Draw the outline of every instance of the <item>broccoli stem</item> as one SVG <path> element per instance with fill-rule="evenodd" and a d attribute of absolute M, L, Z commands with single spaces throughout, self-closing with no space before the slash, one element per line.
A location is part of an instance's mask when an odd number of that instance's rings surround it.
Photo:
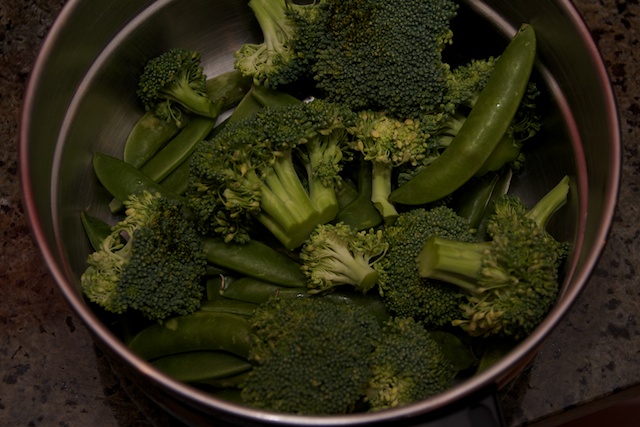
<path fill-rule="evenodd" d="M 177 79 L 176 83 L 168 86 L 163 89 L 163 92 L 167 99 L 183 105 L 189 110 L 199 115 L 206 117 L 216 118 L 220 112 L 220 107 L 204 94 L 200 94 L 194 90 L 190 85 L 188 74 Z"/>
<path fill-rule="evenodd" d="M 286 0 L 252 0 L 247 4 L 252 10 L 259 25 L 263 33 L 264 43 L 268 50 L 272 50 L 279 51 L 285 41 L 288 37 L 279 24 L 285 17 L 284 11 L 287 10 L 283 6 Z"/>
<path fill-rule="evenodd" d="M 331 255 L 323 261 L 324 269 L 327 279 L 336 284 L 355 284 L 355 287 L 365 293 L 375 285 L 379 278 L 379 274 L 369 263 L 369 258 L 362 254 L 353 254 L 348 250 L 346 246 L 337 245 L 325 250 L 330 251 Z"/>
<path fill-rule="evenodd" d="M 313 204 L 315 207 L 318 214 L 319 223 L 327 223 L 333 220 L 336 216 L 339 210 L 339 207 L 336 193 L 334 188 L 325 186 L 320 180 L 310 177 L 308 185 L 309 187 L 309 194 Z"/>
<path fill-rule="evenodd" d="M 493 278 L 492 282 L 499 286 L 508 284 L 509 274 L 498 267 L 490 268 L 483 267 L 483 259 L 490 248 L 490 242 L 464 242 L 432 236 L 426 242 L 418 257 L 418 273 L 420 277 L 439 280 L 456 285 L 472 293 L 480 293 L 486 290 L 478 285 L 480 275 L 491 275 Z"/>
<path fill-rule="evenodd" d="M 371 200 L 384 219 L 385 224 L 389 225 L 393 224 L 399 215 L 395 207 L 388 199 L 392 189 L 391 181 L 393 165 L 388 162 L 378 162 L 374 160 L 372 163 L 372 191 Z"/>
<path fill-rule="evenodd" d="M 274 162 L 271 173 L 264 177 L 264 185 L 262 186 L 261 211 L 256 217 L 287 249 L 294 249 L 303 243 L 308 237 L 319 220 L 320 214 L 299 178 L 291 160 L 290 153 Z M 337 201 L 334 196 L 335 205 L 337 206 Z"/>
<path fill-rule="evenodd" d="M 527 214 L 529 218 L 536 222 L 541 229 L 546 229 L 549 218 L 559 209 L 566 204 L 570 187 L 570 179 L 568 176 L 564 176 L 556 186 L 542 197 L 536 204 Z"/>

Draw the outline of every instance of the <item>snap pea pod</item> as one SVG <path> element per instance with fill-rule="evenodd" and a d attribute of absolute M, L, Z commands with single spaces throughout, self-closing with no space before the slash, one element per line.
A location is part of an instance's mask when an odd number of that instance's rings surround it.
<path fill-rule="evenodd" d="M 207 79 L 205 91 L 211 100 L 223 100 L 222 111 L 232 108 L 238 105 L 251 88 L 252 84 L 252 78 L 243 76 L 238 70 L 232 70 Z"/>
<path fill-rule="evenodd" d="M 460 216 L 467 219 L 471 228 L 476 229 L 484 216 L 492 194 L 499 178 L 498 174 L 491 173 L 478 178 L 477 180 L 472 180 L 460 189 L 454 195 L 454 199 L 450 205 L 453 210 Z"/>
<path fill-rule="evenodd" d="M 525 92 L 533 66 L 536 54 L 536 38 L 533 26 L 524 24 L 497 60 L 493 71 L 478 99 L 458 133 L 450 144 L 436 160 L 413 178 L 390 194 L 389 200 L 393 203 L 412 205 L 425 204 L 445 197 L 460 187 L 477 173 L 492 153 L 509 127 Z"/>
<path fill-rule="evenodd" d="M 258 305 L 257 304 L 243 301 L 224 298 L 213 300 L 208 300 L 203 302 L 200 307 L 200 311 L 207 312 L 228 313 L 238 315 L 238 316 L 249 317 L 253 314 Z"/>
<path fill-rule="evenodd" d="M 91 245 L 94 250 L 99 250 L 101 242 L 111 233 L 111 226 L 107 223 L 98 218 L 91 215 L 84 211 L 81 211 L 80 214 L 83 227 Z"/>
<path fill-rule="evenodd" d="M 243 373 L 250 370 L 253 366 L 247 360 L 226 352 L 218 351 L 196 351 L 176 354 L 163 357 L 153 361 L 151 364 L 176 380 L 189 383 L 206 382 L 212 380 L 225 378 Z"/>
<path fill-rule="evenodd" d="M 215 265 L 241 274 L 288 287 L 306 287 L 306 279 L 298 263 L 286 255 L 267 245 L 257 240 L 253 239 L 244 244 L 225 243 L 222 238 L 203 237 L 203 250 L 208 261 Z"/>
<path fill-rule="evenodd" d="M 188 183 L 190 168 L 190 161 L 191 156 L 190 156 L 184 161 L 161 181 L 160 182 L 161 186 L 172 192 L 176 194 L 183 195 L 187 191 L 188 187 Z"/>
<path fill-rule="evenodd" d="M 239 374 L 217 379 L 211 379 L 204 381 L 200 381 L 199 384 L 202 384 L 220 389 L 238 389 L 244 384 L 251 373 L 252 372 L 248 371 Z"/>
<path fill-rule="evenodd" d="M 186 160 L 195 149 L 198 143 L 204 139 L 213 128 L 215 124 L 215 119 L 204 117 L 195 117 L 190 120 L 178 134 L 140 168 L 141 172 L 153 180 L 159 182 L 166 177 Z M 218 103 L 218 109 L 222 103 Z"/>
<path fill-rule="evenodd" d="M 145 175 L 138 169 L 122 160 L 102 153 L 96 153 L 93 157 L 93 167 L 97 177 L 101 183 L 114 198 L 121 200 L 126 200 L 131 194 L 140 194 L 146 191 L 153 193 L 159 193 L 171 198 L 182 201 L 181 197 L 163 187 Z"/>
<path fill-rule="evenodd" d="M 246 118 L 266 107 L 272 107 L 292 105 L 303 102 L 293 96 L 283 92 L 261 86 L 254 85 L 238 105 L 235 110 L 228 119 L 227 122 L 232 122 Z"/>
<path fill-rule="evenodd" d="M 144 329 L 134 336 L 128 344 L 129 348 L 139 356 L 147 360 L 153 360 L 174 354 L 192 351 L 226 351 L 242 358 L 248 358 L 252 329 L 247 319 L 233 314 L 213 312 L 197 312 L 192 314 L 169 319 L 162 324 L 154 324 Z"/>
<path fill-rule="evenodd" d="M 258 279 L 250 277 L 242 277 L 225 286 L 219 293 L 225 298 L 253 304 L 260 304 L 265 302 L 273 296 L 290 297 L 299 297 L 307 295 L 305 288 L 289 288 L 281 286 Z"/>
<path fill-rule="evenodd" d="M 151 157 L 175 135 L 177 134 L 180 129 L 173 120 L 167 121 L 160 119 L 152 112 L 146 112 L 136 123 L 129 134 L 125 143 L 123 155 L 124 161 L 138 168 L 145 164 Z"/>

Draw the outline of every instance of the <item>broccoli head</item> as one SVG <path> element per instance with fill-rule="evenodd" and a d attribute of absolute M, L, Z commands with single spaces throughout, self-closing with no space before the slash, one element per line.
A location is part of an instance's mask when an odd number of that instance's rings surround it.
<path fill-rule="evenodd" d="M 250 238 L 251 224 L 256 220 L 272 233 L 287 249 L 294 250 L 307 239 L 317 224 L 327 223 L 333 219 L 339 210 L 335 188 L 341 183 L 339 174 L 343 163 L 350 158 L 346 129 L 353 123 L 353 113 L 339 105 L 319 100 L 282 107 L 270 107 L 244 119 L 229 123 L 214 138 L 202 142 L 196 149 L 191 162 L 189 202 L 199 219 L 203 230 L 210 230 L 222 235 L 228 241 L 244 242 Z"/>
<path fill-rule="evenodd" d="M 111 232 L 102 242 L 98 250 L 88 256 L 87 268 L 81 277 L 81 286 L 88 299 L 110 312 L 122 313 L 130 309 L 138 311 L 151 320 L 162 320 L 172 316 L 192 313 L 199 308 L 204 290 L 201 280 L 205 273 L 206 260 L 202 250 L 200 236 L 185 215 L 184 208 L 180 202 L 144 191 L 141 195 L 132 195 L 125 203 L 127 217 L 112 227 Z"/>
<path fill-rule="evenodd" d="M 310 55 L 302 47 L 298 48 L 303 56 L 314 56 L 312 74 L 318 88 L 328 99 L 346 104 L 356 110 L 370 109 L 386 111 L 397 117 L 408 118 L 437 107 L 441 104 L 446 85 L 446 74 L 449 66 L 442 61 L 442 50 L 453 39 L 449 21 L 457 14 L 457 4 L 450 0 L 399 0 L 391 2 L 384 0 L 326 0 L 319 5 L 318 17 L 310 23 L 308 33 L 314 36 L 315 45 L 310 42 L 306 45 L 314 50 Z"/>
<path fill-rule="evenodd" d="M 420 208 L 401 213 L 393 226 L 386 227 L 385 233 L 389 242 L 389 248 L 386 255 L 380 262 L 384 277 L 380 279 L 379 285 L 384 301 L 390 312 L 397 316 L 414 318 L 423 322 L 429 327 L 440 327 L 449 325 L 451 321 L 460 317 L 460 293 L 454 286 L 434 280 L 427 280 L 419 277 L 416 258 L 427 240 L 433 235 L 471 242 L 476 240 L 467 220 L 458 216 L 451 208 L 440 206 L 429 209 Z"/>
<path fill-rule="evenodd" d="M 494 335 L 512 336 L 517 339 L 525 337 L 542 321 L 555 302 L 559 289 L 559 268 L 566 255 L 567 249 L 566 245 L 555 240 L 545 229 L 548 219 L 567 202 L 570 181 L 566 176 L 529 211 L 517 196 L 504 195 L 495 202 L 494 211 L 488 221 L 487 230 L 491 240 L 484 242 L 468 243 L 441 237 L 430 237 L 418 257 L 419 275 L 424 278 L 439 280 L 455 285 L 465 293 L 465 298 L 461 304 L 462 316 L 453 322 L 473 336 Z"/>
<path fill-rule="evenodd" d="M 200 64 L 201 60 L 201 53 L 180 48 L 174 48 L 148 61 L 139 79 L 137 94 L 147 110 L 153 112 L 157 117 L 168 121 L 173 120 L 180 128 L 185 122 L 185 113 L 190 113 L 207 117 L 216 118 L 221 111 L 223 99 L 215 102 L 210 99 L 206 92 L 206 77 Z"/>
<path fill-rule="evenodd" d="M 410 168 L 428 164 L 432 158 L 437 157 L 439 148 L 437 141 L 430 138 L 430 132 L 438 127 L 438 121 L 444 116 L 440 114 L 424 115 L 423 120 L 417 119 L 407 119 L 401 120 L 379 111 L 364 110 L 358 113 L 358 118 L 355 125 L 350 131 L 353 135 L 352 146 L 354 150 L 362 153 L 364 160 L 372 162 L 371 200 L 384 219 L 386 224 L 392 224 L 398 216 L 396 208 L 388 199 L 392 189 L 392 176 L 394 169 L 403 166 Z"/>
<path fill-rule="evenodd" d="M 381 231 L 358 231 L 343 223 L 318 225 L 302 248 L 300 255 L 302 262 L 302 270 L 308 278 L 308 289 L 311 294 L 325 292 L 342 285 L 350 285 L 362 293 L 366 293 L 377 283 L 379 276 L 376 265 L 387 249 L 388 245 Z"/>
<path fill-rule="evenodd" d="M 393 408 L 412 403 L 440 393 L 450 387 L 457 373 L 456 369 L 446 357 L 439 344 L 422 325 L 411 318 L 402 318 L 396 317 L 386 322 L 382 330 L 382 339 L 375 344 L 375 349 L 370 358 L 371 362 L 372 375 L 369 380 L 364 400 L 370 405 L 370 409 L 374 411 Z"/>
<path fill-rule="evenodd" d="M 245 383 L 241 393 L 243 401 L 250 406 L 275 411 L 310 415 L 350 413 L 361 398 L 370 375 L 369 360 L 374 341 L 380 338 L 380 326 L 375 317 L 367 310 L 354 304 L 338 303 L 320 296 L 302 298 L 272 298 L 257 309 L 251 320 L 255 336 L 250 355 L 255 366 Z"/>

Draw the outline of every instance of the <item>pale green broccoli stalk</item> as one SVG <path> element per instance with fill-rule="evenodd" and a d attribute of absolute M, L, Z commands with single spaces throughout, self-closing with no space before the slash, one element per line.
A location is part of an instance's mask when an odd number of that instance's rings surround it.
<path fill-rule="evenodd" d="M 244 75 L 253 79 L 254 84 L 273 88 L 294 82 L 307 73 L 307 66 L 301 60 L 295 47 L 298 36 L 298 23 L 299 19 L 312 17 L 320 0 L 310 4 L 297 4 L 290 0 L 250 0 L 248 4 L 257 20 L 263 35 L 263 41 L 259 43 L 244 43 L 234 54 L 235 60 L 234 64 L 236 69 Z"/>
<path fill-rule="evenodd" d="M 350 131 L 353 135 L 352 147 L 356 151 L 361 152 L 365 160 L 372 162 L 372 191 L 371 200 L 382 216 L 386 224 L 392 224 L 396 219 L 398 215 L 396 208 L 388 199 L 392 189 L 392 177 L 394 168 L 404 165 L 411 167 L 428 164 L 430 159 L 437 155 L 439 147 L 430 137 L 429 129 L 435 128 L 439 119 L 444 116 L 436 114 L 424 116 L 423 120 L 413 119 L 399 120 L 383 112 L 366 110 L 359 112 L 356 124 Z"/>
<path fill-rule="evenodd" d="M 404 318 L 396 317 L 386 322 L 382 331 L 382 339 L 375 344 L 375 348 L 370 358 L 372 374 L 369 380 L 364 400 L 370 406 L 370 410 L 375 411 L 400 407 L 437 394 L 451 387 L 457 371 L 447 358 L 439 344 L 422 325 L 411 318 Z"/>
<path fill-rule="evenodd" d="M 564 178 L 529 211 L 516 196 L 504 196 L 495 202 L 494 212 L 489 219 L 487 231 L 492 240 L 485 242 L 469 243 L 433 236 L 427 241 L 418 258 L 419 273 L 421 277 L 438 280 L 452 284 L 464 291 L 466 300 L 461 304 L 462 316 L 453 322 L 475 337 L 498 334 L 521 338 L 526 337 L 544 318 L 555 302 L 559 288 L 559 268 L 567 253 L 567 246 L 555 240 L 545 229 L 548 219 L 566 203 L 570 186 L 568 176 Z"/>
<path fill-rule="evenodd" d="M 110 312 L 119 313 L 134 310 L 153 320 L 162 320 L 172 316 L 192 313 L 199 308 L 204 289 L 201 279 L 205 273 L 206 260 L 202 249 L 200 236 L 185 215 L 184 208 L 180 202 L 144 191 L 142 195 L 132 195 L 125 203 L 127 217 L 112 227 L 111 232 L 101 243 L 99 249 L 88 256 L 87 268 L 81 277 L 81 286 L 88 299 Z"/>
<path fill-rule="evenodd" d="M 267 108 L 248 118 L 229 123 L 213 138 L 204 142 L 197 147 L 191 162 L 189 202 L 200 221 L 202 229 L 223 235 L 226 241 L 244 242 L 250 238 L 251 224 L 256 220 L 264 226 L 288 249 L 293 250 L 307 239 L 317 224 L 329 223 L 340 210 L 334 188 L 340 183 L 340 172 L 344 161 L 350 158 L 345 129 L 353 124 L 353 113 L 341 106 L 319 100 L 283 107 Z M 307 171 L 302 179 L 298 170 Z"/>
<path fill-rule="evenodd" d="M 358 231 L 343 223 L 327 224 L 317 226 L 302 248 L 300 255 L 302 262 L 302 269 L 308 279 L 308 292 L 311 294 L 327 292 L 338 286 L 350 285 L 360 292 L 366 293 L 378 282 L 379 274 L 376 265 L 386 252 L 388 245 L 380 230 Z"/>
<path fill-rule="evenodd" d="M 334 301 L 321 296 L 313 296 L 304 298 L 273 298 L 260 306 L 250 320 L 255 335 L 250 352 L 250 360 L 256 365 L 246 381 L 241 393 L 243 401 L 250 406 L 274 411 L 309 415 L 340 414 L 352 412 L 361 398 L 370 375 L 369 357 L 373 350 L 373 343 L 380 338 L 380 326 L 375 317 L 366 309 L 354 304 Z"/>
<path fill-rule="evenodd" d="M 207 117 L 216 118 L 219 114 L 224 100 L 212 101 L 206 93 L 206 77 L 200 64 L 201 53 L 180 48 L 174 48 L 148 61 L 139 79 L 137 94 L 147 110 L 152 112 L 158 117 L 167 121 L 173 120 L 180 127 L 185 123 L 184 113 L 191 113 Z"/>

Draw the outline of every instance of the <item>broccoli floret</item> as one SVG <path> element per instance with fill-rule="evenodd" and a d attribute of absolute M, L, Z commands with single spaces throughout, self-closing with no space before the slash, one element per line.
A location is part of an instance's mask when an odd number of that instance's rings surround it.
<path fill-rule="evenodd" d="M 296 43 L 299 36 L 299 20 L 313 19 L 317 11 L 317 5 L 321 0 L 308 4 L 297 4 L 289 0 L 250 0 L 248 4 L 257 20 L 263 35 L 263 41 L 259 43 L 244 43 L 234 54 L 235 60 L 234 65 L 243 75 L 253 78 L 254 84 L 274 88 L 294 82 L 308 73 L 308 61 L 303 61 L 296 47 Z"/>
<path fill-rule="evenodd" d="M 256 219 L 270 231 L 287 249 L 294 250 L 307 239 L 316 225 L 332 221 L 339 209 L 335 189 L 340 183 L 341 164 L 350 158 L 346 129 L 353 125 L 354 113 L 339 105 L 320 100 L 288 106 L 265 108 L 253 116 L 230 123 L 213 138 L 203 142 L 197 147 L 191 162 L 190 189 L 187 194 L 192 208 L 199 217 L 203 231 L 211 230 L 224 236 L 227 241 L 245 242 L 249 239 L 252 221 Z"/>
<path fill-rule="evenodd" d="M 442 237 L 432 237 L 427 241 L 418 258 L 419 273 L 420 277 L 440 280 L 455 285 L 465 292 L 465 301 L 461 304 L 462 316 L 453 322 L 473 336 L 498 335 L 512 336 L 517 339 L 526 337 L 543 319 L 555 302 L 559 288 L 559 267 L 566 256 L 567 246 L 555 240 L 546 230 L 547 220 L 568 201 L 569 181 L 567 176 L 530 210 L 516 196 L 503 196 L 495 202 L 494 212 L 489 219 L 487 230 L 491 240 L 477 243 L 462 242 Z"/>
<path fill-rule="evenodd" d="M 206 92 L 206 77 L 200 64 L 201 60 L 201 53 L 180 48 L 174 48 L 148 61 L 139 79 L 137 94 L 147 110 L 152 112 L 158 117 L 166 121 L 174 120 L 179 127 L 183 125 L 185 120 L 184 113 L 191 113 L 207 117 L 216 118 L 221 111 L 223 99 L 215 102 L 210 99 Z"/>
<path fill-rule="evenodd" d="M 336 224 L 325 224 L 317 226 L 302 248 L 300 255 L 302 262 L 302 269 L 308 279 L 308 288 L 310 294 L 326 292 L 342 285 L 351 285 L 360 292 L 366 293 L 377 283 L 379 276 L 376 265 L 387 249 L 388 245 L 380 230 L 358 231 L 343 223 Z"/>
<path fill-rule="evenodd" d="M 453 286 L 433 280 L 419 278 L 416 258 L 429 237 L 438 236 L 472 242 L 475 238 L 466 219 L 457 216 L 453 210 L 443 205 L 430 209 L 420 208 L 401 213 L 394 225 L 387 227 L 385 233 L 389 242 L 389 249 L 379 265 L 384 275 L 379 284 L 385 304 L 394 315 L 404 317 L 412 317 L 423 322 L 429 327 L 440 327 L 449 325 L 451 321 L 460 317 L 460 292 Z"/>
<path fill-rule="evenodd" d="M 412 403 L 440 393 L 450 387 L 457 373 L 456 369 L 446 357 L 440 346 L 423 326 L 411 318 L 394 318 L 385 323 L 382 333 L 382 339 L 375 344 L 375 349 L 371 356 L 371 363 L 372 375 L 369 380 L 364 400 L 370 405 L 370 409 L 374 411 L 393 408 Z"/>
<path fill-rule="evenodd" d="M 302 298 L 273 298 L 259 307 L 251 320 L 255 335 L 249 359 L 256 365 L 242 389 L 243 402 L 254 407 L 283 412 L 314 415 L 347 413 L 352 411 L 364 392 L 370 373 L 368 360 L 373 348 L 373 343 L 380 338 L 380 327 L 375 317 L 365 309 L 352 304 L 336 303 L 321 297 Z"/>
<path fill-rule="evenodd" d="M 112 227 L 111 232 L 102 242 L 99 249 L 87 257 L 88 266 L 81 278 L 82 289 L 89 300 L 114 313 L 123 313 L 129 309 L 138 311 L 148 318 L 154 320 L 163 320 L 170 316 L 192 313 L 199 308 L 204 290 L 201 280 L 205 273 L 206 260 L 202 250 L 200 236 L 185 215 L 184 208 L 180 202 L 144 191 L 141 195 L 132 195 L 125 203 L 127 217 Z"/>
<path fill-rule="evenodd" d="M 317 18 L 308 23 L 307 32 L 315 38 L 307 43 L 306 49 L 312 49 L 311 53 L 305 51 L 305 47 L 298 48 L 302 56 L 308 57 L 313 56 L 312 73 L 317 87 L 329 100 L 344 103 L 355 110 L 369 109 L 384 110 L 397 117 L 410 118 L 439 106 L 446 87 L 446 73 L 449 66 L 442 61 L 442 50 L 453 39 L 449 21 L 457 14 L 457 4 L 450 0 L 402 0 L 390 2 L 385 0 L 325 0 L 318 8 Z"/>
<path fill-rule="evenodd" d="M 404 165 L 411 168 L 427 164 L 438 155 L 439 146 L 437 141 L 430 138 L 430 131 L 439 127 L 438 123 L 442 118 L 443 114 L 435 114 L 425 115 L 420 119 L 407 119 L 401 120 L 390 116 L 383 112 L 366 110 L 359 112 L 356 124 L 350 131 L 353 135 L 353 149 L 362 153 L 365 160 L 372 162 L 372 181 L 371 200 L 384 219 L 386 224 L 392 224 L 398 216 L 398 212 L 395 207 L 388 199 L 392 189 L 392 176 L 394 168 Z"/>

